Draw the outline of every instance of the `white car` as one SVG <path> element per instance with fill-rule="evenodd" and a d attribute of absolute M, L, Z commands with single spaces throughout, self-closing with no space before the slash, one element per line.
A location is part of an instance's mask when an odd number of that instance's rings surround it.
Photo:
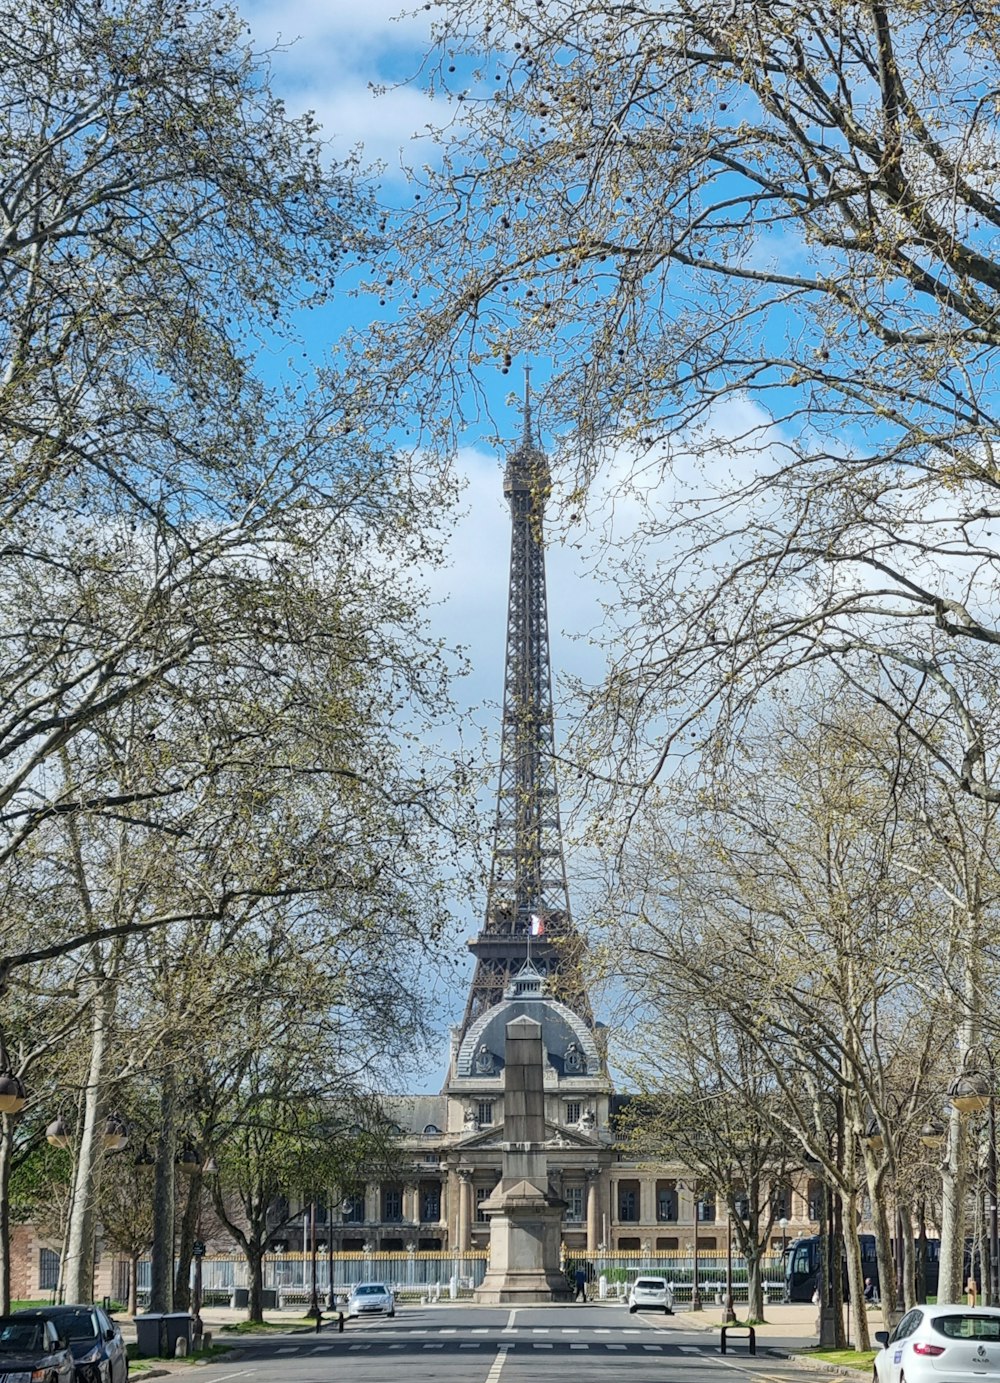
<path fill-rule="evenodd" d="M 395 1316 L 394 1296 L 385 1284 L 374 1282 L 357 1284 L 352 1290 L 348 1298 L 346 1313 L 349 1319 L 370 1314 L 384 1314 L 391 1318 Z"/>
<path fill-rule="evenodd" d="M 965 1380 L 1000 1380 L 1000 1308 L 976 1308 L 954 1305 L 922 1305 L 907 1312 L 891 1333 L 877 1331 L 875 1339 L 882 1347 L 874 1359 L 873 1383 L 947 1383 L 961 1383 Z"/>
<path fill-rule="evenodd" d="M 640 1310 L 661 1310 L 666 1314 L 673 1314 L 673 1288 L 664 1278 L 642 1275 L 633 1282 L 629 1290 L 628 1301 L 629 1312 L 633 1314 Z"/>

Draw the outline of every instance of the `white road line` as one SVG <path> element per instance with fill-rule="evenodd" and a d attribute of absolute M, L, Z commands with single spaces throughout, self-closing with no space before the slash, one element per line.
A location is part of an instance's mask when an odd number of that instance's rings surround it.
<path fill-rule="evenodd" d="M 349 1347 L 349 1351 L 354 1351 L 369 1350 L 372 1346 L 368 1344 L 354 1344 Z"/>
<path fill-rule="evenodd" d="M 646 1344 L 642 1347 L 647 1351 L 658 1351 L 662 1352 L 663 1346 L 661 1345 L 654 1345 Z"/>
<path fill-rule="evenodd" d="M 549 1334 L 549 1328 L 537 1328 L 537 1327 L 532 1330 L 532 1334 Z"/>
<path fill-rule="evenodd" d="M 700 1347 L 697 1346 L 681 1345 L 678 1346 L 679 1352 L 690 1354 L 699 1354 L 702 1352 Z"/>
<path fill-rule="evenodd" d="M 569 1346 L 570 1350 L 589 1350 L 590 1347 L 589 1344 L 582 1344 L 574 1343 Z"/>
<path fill-rule="evenodd" d="M 609 1329 L 605 1328 L 596 1328 L 594 1332 L 595 1334 L 599 1334 L 606 1335 L 611 1333 Z"/>
<path fill-rule="evenodd" d="M 481 1348 L 480 1342 L 461 1342 L 459 1348 L 462 1350 L 476 1349 L 477 1350 Z"/>
<path fill-rule="evenodd" d="M 457 1328 L 441 1328 L 438 1333 L 441 1335 L 453 1335 L 457 1333 Z"/>
<path fill-rule="evenodd" d="M 512 1332 L 515 1328 L 515 1320 L 517 1312 L 517 1308 L 511 1310 L 506 1326 L 503 1329 L 503 1333 Z"/>
<path fill-rule="evenodd" d="M 489 1333 L 489 1327 L 483 1327 L 479 1328 L 473 1328 L 470 1332 L 471 1334 L 480 1335 L 484 1335 Z"/>
<path fill-rule="evenodd" d="M 401 1350 L 405 1348 L 404 1344 L 396 1343 L 398 1344 L 391 1344 L 389 1347 L 390 1350 Z"/>
<path fill-rule="evenodd" d="M 614 1351 L 623 1351 L 627 1348 L 625 1345 L 615 1344 L 609 1344 L 605 1347 L 609 1350 Z"/>
<path fill-rule="evenodd" d="M 535 1350 L 539 1350 L 554 1349 L 554 1345 L 550 1342 L 536 1342 L 532 1345 Z"/>
<path fill-rule="evenodd" d="M 443 1344 L 425 1343 L 423 1346 L 424 1350 L 443 1350 Z"/>
<path fill-rule="evenodd" d="M 580 1334 L 579 1328 L 563 1328 L 561 1332 L 563 1335 L 576 1334 Z"/>
<path fill-rule="evenodd" d="M 498 1346 L 498 1351 L 485 1381 L 485 1383 L 498 1383 L 499 1377 L 507 1358 L 508 1351 L 510 1347 L 502 1344 Z"/>
<path fill-rule="evenodd" d="M 253 1376 L 257 1371 L 253 1369 L 249 1369 L 234 1373 L 220 1376 L 214 1383 L 225 1383 L 229 1379 Z"/>

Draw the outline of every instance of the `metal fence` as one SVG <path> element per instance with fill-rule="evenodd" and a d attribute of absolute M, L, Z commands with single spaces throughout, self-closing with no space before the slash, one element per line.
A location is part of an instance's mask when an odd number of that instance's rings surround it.
<path fill-rule="evenodd" d="M 483 1281 L 488 1260 L 488 1251 L 472 1251 L 462 1254 L 427 1252 L 345 1253 L 319 1254 L 316 1263 L 316 1287 L 321 1297 L 330 1293 L 331 1277 L 335 1293 L 367 1280 L 383 1281 L 402 1296 L 432 1294 L 467 1296 Z M 694 1276 L 693 1254 L 681 1252 L 564 1252 L 564 1265 L 570 1274 L 582 1264 L 594 1284 L 603 1277 L 609 1294 L 621 1294 L 639 1272 L 657 1273 L 672 1283 L 677 1304 L 690 1301 Z M 264 1289 L 276 1292 L 279 1305 L 308 1301 L 312 1290 L 312 1257 L 307 1253 L 268 1254 L 264 1262 Z M 243 1256 L 206 1256 L 202 1261 L 202 1288 L 205 1301 L 225 1301 L 248 1287 L 248 1268 Z M 698 1284 L 702 1296 L 710 1298 L 725 1291 L 727 1261 L 725 1253 L 709 1253 L 698 1256 Z M 783 1293 L 783 1262 L 781 1254 L 770 1254 L 762 1262 L 762 1277 L 769 1300 L 781 1300 Z M 736 1302 L 748 1301 L 748 1271 L 742 1256 L 734 1253 L 732 1263 L 733 1297 Z M 139 1262 L 137 1284 L 140 1299 L 149 1295 L 151 1268 L 147 1259 Z"/>

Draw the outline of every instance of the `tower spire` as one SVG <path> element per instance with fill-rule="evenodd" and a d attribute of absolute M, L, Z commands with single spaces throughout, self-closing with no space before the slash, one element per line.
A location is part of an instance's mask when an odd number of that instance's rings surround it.
<path fill-rule="evenodd" d="M 533 434 L 529 372 L 525 371 L 522 439 L 507 459 L 503 484 L 511 511 L 511 545 L 501 752 L 492 862 L 484 925 L 470 947 L 477 960 L 462 1027 L 463 1034 L 478 1016 L 502 998 L 512 978 L 529 957 L 535 967 L 551 976 L 555 993 L 589 1023 L 593 1022 L 589 1001 L 578 974 L 581 945 L 571 917 L 563 851 L 554 752 L 554 729 L 543 532 L 544 507 L 551 487 L 547 460 Z"/>

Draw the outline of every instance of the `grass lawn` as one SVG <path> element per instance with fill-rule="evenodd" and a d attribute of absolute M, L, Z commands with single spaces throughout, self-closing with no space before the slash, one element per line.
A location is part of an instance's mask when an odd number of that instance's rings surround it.
<path fill-rule="evenodd" d="M 872 1367 L 872 1362 L 878 1350 L 857 1351 L 852 1349 L 824 1350 L 814 1348 L 809 1350 L 795 1351 L 795 1355 L 800 1355 L 805 1358 L 821 1360 L 835 1365 L 859 1371 L 870 1375 Z"/>
<path fill-rule="evenodd" d="M 134 1342 L 126 1346 L 129 1358 L 129 1376 L 137 1376 L 167 1361 L 172 1365 L 190 1364 L 207 1361 L 215 1357 L 229 1353 L 228 1346 L 221 1344 L 214 1344 L 208 1349 L 194 1352 L 182 1359 L 161 1357 L 138 1357 L 135 1352 L 137 1347 Z"/>
<path fill-rule="evenodd" d="M 310 1316 L 282 1322 L 257 1322 L 245 1321 L 227 1324 L 220 1327 L 220 1333 L 252 1334 L 293 1330 L 299 1331 L 305 1328 L 315 1328 L 315 1321 Z M 330 1320 L 329 1316 L 323 1319 Z"/>

